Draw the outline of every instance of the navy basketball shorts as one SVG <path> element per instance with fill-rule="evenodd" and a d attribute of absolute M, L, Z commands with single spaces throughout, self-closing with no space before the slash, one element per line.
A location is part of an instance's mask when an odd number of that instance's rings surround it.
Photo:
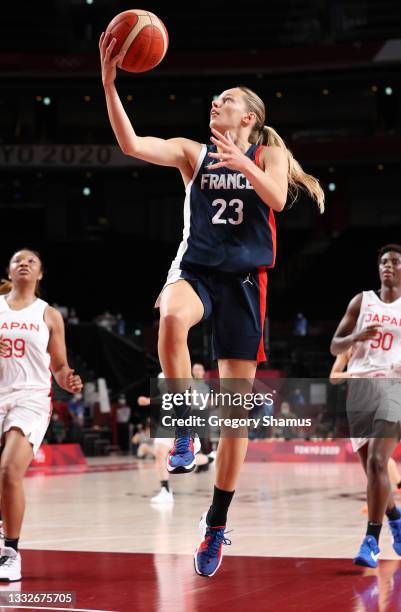
<path fill-rule="evenodd" d="M 181 279 L 189 282 L 201 300 L 204 308 L 203 321 L 211 318 L 212 326 L 212 337 L 213 359 L 240 359 L 256 361 L 260 363 L 266 361 L 266 356 L 264 346 L 264 325 L 266 313 L 267 283 L 267 272 L 265 267 L 250 272 L 246 274 L 236 275 L 201 269 L 182 270 L 175 268 L 171 269 L 164 287 Z M 156 307 L 160 304 L 158 297 Z"/>

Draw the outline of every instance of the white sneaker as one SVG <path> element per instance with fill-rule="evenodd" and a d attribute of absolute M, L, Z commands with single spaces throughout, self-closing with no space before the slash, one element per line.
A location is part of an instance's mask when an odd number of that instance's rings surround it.
<path fill-rule="evenodd" d="M 10 547 L 2 547 L 0 551 L 0 580 L 16 581 L 21 580 L 21 555 L 12 548 Z"/>
<path fill-rule="evenodd" d="M 151 498 L 150 502 L 153 503 L 158 504 L 173 503 L 174 501 L 173 495 L 171 491 L 167 491 L 166 487 L 162 487 L 158 494 Z"/>
<path fill-rule="evenodd" d="M 3 522 L 4 521 L 0 520 L 0 540 L 4 540 L 4 535 Z"/>

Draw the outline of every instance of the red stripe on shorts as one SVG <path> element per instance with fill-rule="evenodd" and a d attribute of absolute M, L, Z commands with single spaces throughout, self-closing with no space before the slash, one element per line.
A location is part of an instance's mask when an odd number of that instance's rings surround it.
<path fill-rule="evenodd" d="M 261 326 L 262 330 L 261 333 L 261 337 L 257 355 L 257 363 L 263 362 L 267 360 L 264 347 L 264 325 L 266 314 L 266 307 L 267 293 L 268 279 L 267 272 L 265 266 L 258 269 L 259 287 L 260 308 Z"/>

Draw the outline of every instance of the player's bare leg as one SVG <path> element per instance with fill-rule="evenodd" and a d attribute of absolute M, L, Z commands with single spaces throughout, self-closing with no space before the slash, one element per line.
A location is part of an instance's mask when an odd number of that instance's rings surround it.
<path fill-rule="evenodd" d="M 388 461 L 391 455 L 398 443 L 398 439 L 386 438 L 371 438 L 368 444 L 367 470 L 368 482 L 367 493 L 369 521 L 380 524 L 382 523 L 384 514 L 388 506 L 389 500 L 392 495 L 392 490 L 388 472 Z"/>
<path fill-rule="evenodd" d="M 204 310 L 202 302 L 190 284 L 184 280 L 180 280 L 175 283 L 168 285 L 162 292 L 160 303 L 160 320 L 158 348 L 160 361 L 170 392 L 177 393 L 184 393 L 191 385 L 191 363 L 188 345 L 188 333 L 191 327 L 197 324 L 203 318 Z M 174 446 L 168 455 L 166 465 L 170 473 L 189 473 L 195 469 L 195 456 L 200 448 L 199 438 L 196 438 L 191 427 L 186 425 L 176 428 L 176 436 Z M 177 417 L 185 420 L 190 414 L 190 406 L 186 405 L 174 408 Z"/>
<path fill-rule="evenodd" d="M 161 487 L 159 493 L 150 499 L 152 504 L 162 504 L 171 503 L 174 501 L 172 492 L 170 488 L 169 477 L 170 476 L 166 466 L 166 460 L 170 450 L 168 444 L 161 444 L 156 442 L 154 450 L 155 458 L 155 466 Z"/>
<path fill-rule="evenodd" d="M 23 486 L 23 477 L 33 458 L 33 449 L 26 436 L 18 429 L 12 428 L 5 435 L 5 445 L 0 458 L 0 485 L 2 505 L 2 512 L 5 534 L 8 538 L 17 538 L 19 537 L 25 509 L 25 498 Z"/>
<path fill-rule="evenodd" d="M 196 550 L 194 557 L 195 571 L 201 575 L 213 576 L 220 566 L 223 554 L 223 544 L 232 544 L 225 536 L 225 529 L 228 511 L 246 454 L 248 443 L 248 431 L 247 427 L 235 431 L 235 437 L 230 427 L 222 427 L 216 458 L 216 477 L 212 504 L 207 512 L 202 516 L 200 526 L 203 538 Z M 220 388 L 224 393 L 228 392 L 245 394 L 251 392 L 256 371 L 257 361 L 234 359 L 220 359 L 218 363 L 220 379 L 225 389 Z M 234 412 L 231 406 L 230 413 Z"/>
<path fill-rule="evenodd" d="M 189 329 L 202 319 L 204 310 L 202 302 L 190 284 L 184 280 L 180 280 L 175 283 L 168 285 L 162 292 L 160 303 L 160 321 L 158 347 L 159 359 L 166 379 L 191 379 L 191 362 L 187 342 Z"/>
<path fill-rule="evenodd" d="M 0 568 L 0 578 L 12 581 L 21 579 L 21 558 L 17 550 L 20 533 L 25 510 L 25 498 L 23 484 L 23 477 L 33 457 L 33 451 L 32 446 L 21 430 L 17 428 L 11 428 L 5 435 L 5 443 L 0 460 L 0 488 L 2 504 L 2 514 L 4 530 L 5 546 L 2 550 Z"/>
<path fill-rule="evenodd" d="M 367 472 L 368 450 L 369 446 L 368 441 L 363 447 L 358 450 L 358 454 L 360 458 L 361 464 L 367 476 Z M 391 491 L 388 499 L 386 509 L 385 508 L 386 513 L 390 511 L 394 506 L 393 495 Z M 390 458 L 388 464 L 388 469 L 389 477 L 392 484 L 394 482 L 390 474 L 390 469 L 391 471 L 390 464 L 395 461 Z M 362 509 L 362 513 L 368 514 L 368 503 Z M 398 475 L 398 470 L 395 465 L 396 472 Z"/>
<path fill-rule="evenodd" d="M 222 435 L 219 441 L 216 458 L 216 487 L 225 491 L 234 491 L 246 453 L 248 444 L 247 430 L 237 437 L 232 437 L 229 430 L 227 435 Z M 241 379 L 241 389 L 235 384 L 235 391 L 243 394 L 251 392 L 256 370 L 256 361 L 242 360 L 218 360 L 220 380 Z"/>

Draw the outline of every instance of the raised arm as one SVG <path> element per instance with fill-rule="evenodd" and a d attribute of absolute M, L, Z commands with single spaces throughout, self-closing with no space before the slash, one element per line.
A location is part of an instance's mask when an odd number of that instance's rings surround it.
<path fill-rule="evenodd" d="M 191 178 L 201 149 L 200 143 L 184 138 L 173 138 L 168 140 L 152 137 L 142 137 L 137 135 L 125 111 L 115 86 L 116 68 L 122 57 L 122 53 L 112 57 L 113 49 L 117 40 L 109 33 L 102 33 L 99 43 L 102 73 L 102 79 L 110 122 L 121 150 L 126 154 L 155 164 L 179 168 L 182 174 Z"/>

